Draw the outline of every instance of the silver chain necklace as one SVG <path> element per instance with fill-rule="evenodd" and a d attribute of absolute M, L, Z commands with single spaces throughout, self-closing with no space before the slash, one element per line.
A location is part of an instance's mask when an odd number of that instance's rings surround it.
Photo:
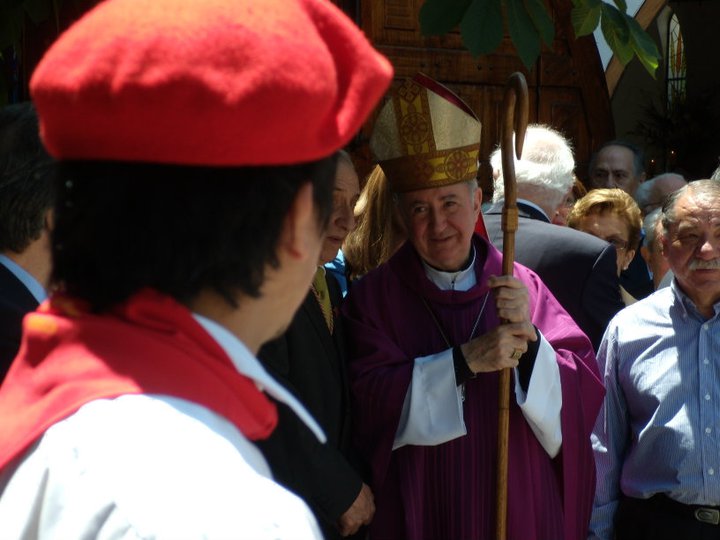
<path fill-rule="evenodd" d="M 424 297 L 421 297 L 422 302 L 430 314 L 432 319 L 448 348 L 452 349 L 453 347 L 437 317 L 432 309 Z M 489 289 L 484 297 L 482 305 L 476 318 L 469 336 L 466 342 L 472 340 L 477 329 L 481 317 L 484 311 L 490 293 Z"/>

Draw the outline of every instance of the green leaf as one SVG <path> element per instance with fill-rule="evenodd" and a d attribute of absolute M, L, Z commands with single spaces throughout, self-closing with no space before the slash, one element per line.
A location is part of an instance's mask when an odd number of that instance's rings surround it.
<path fill-rule="evenodd" d="M 578 0 L 571 13 L 571 19 L 576 37 L 584 36 L 592 33 L 597 27 L 600 21 L 601 11 L 601 2 L 580 2 Z"/>
<path fill-rule="evenodd" d="M 455 28 L 461 20 L 466 12 L 472 0 L 426 0 L 421 8 L 419 16 L 420 21 L 421 31 L 424 35 L 443 35 L 449 32 Z"/>
<path fill-rule="evenodd" d="M 613 0 L 618 9 L 621 13 L 626 14 L 627 10 L 627 7 L 626 0 Z"/>
<path fill-rule="evenodd" d="M 492 53 L 500 44 L 503 37 L 503 23 L 499 0 L 473 0 L 460 24 L 461 35 L 463 42 L 470 52 L 475 56 Z"/>
<path fill-rule="evenodd" d="M 539 32 L 545 44 L 551 47 L 554 37 L 554 24 L 548 13 L 542 0 L 526 0 L 526 6 L 530 17 L 535 27 Z"/>
<path fill-rule="evenodd" d="M 511 38 L 520 58 L 527 69 L 531 70 L 540 53 L 540 36 L 526 10 L 522 0 L 506 0 L 508 28 Z"/>
<path fill-rule="evenodd" d="M 659 64 L 660 54 L 654 41 L 635 19 L 626 15 L 628 24 L 630 31 L 631 41 L 633 49 L 639 60 L 648 72 L 654 77 Z"/>
<path fill-rule="evenodd" d="M 634 54 L 633 46 L 630 40 L 630 30 L 625 15 L 621 13 L 613 6 L 603 2 L 602 7 L 601 29 L 607 43 L 622 65 L 626 65 L 632 58 Z"/>

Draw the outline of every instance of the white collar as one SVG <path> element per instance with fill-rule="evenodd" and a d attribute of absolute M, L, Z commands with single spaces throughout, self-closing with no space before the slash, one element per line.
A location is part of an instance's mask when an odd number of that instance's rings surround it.
<path fill-rule="evenodd" d="M 424 261 L 422 261 L 426 275 L 439 289 L 444 290 L 466 291 L 473 287 L 477 282 L 474 268 L 476 256 L 476 252 L 474 246 L 472 246 L 472 254 L 471 261 L 466 268 L 458 271 L 452 272 L 441 271 L 430 266 Z"/>
<path fill-rule="evenodd" d="M 192 313 L 195 319 L 223 349 L 232 361 L 238 372 L 253 380 L 258 388 L 279 401 L 289 406 L 295 413 L 315 435 L 321 443 L 325 443 L 327 439 L 323 430 L 303 405 L 288 391 L 270 375 L 244 344 L 233 334 L 224 327 L 216 322 L 196 313 Z"/>

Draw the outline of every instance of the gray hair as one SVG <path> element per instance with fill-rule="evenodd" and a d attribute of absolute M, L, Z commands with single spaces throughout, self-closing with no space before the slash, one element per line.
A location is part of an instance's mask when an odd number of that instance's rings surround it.
<path fill-rule="evenodd" d="M 683 176 L 675 173 L 663 173 L 644 182 L 639 185 L 634 195 L 636 201 L 641 210 L 645 211 L 646 208 L 651 205 L 659 206 L 668 193 L 664 194 L 663 191 L 669 191 L 669 185 L 675 178 L 687 184 Z"/>
<path fill-rule="evenodd" d="M 677 220 L 676 213 L 676 206 L 678 201 L 686 195 L 691 195 L 695 198 L 706 199 L 711 199 L 720 205 L 720 182 L 710 179 L 704 179 L 691 182 L 684 187 L 674 192 L 668 196 L 662 208 L 662 217 L 663 235 L 667 234 L 671 225 L 675 224 Z"/>
<path fill-rule="evenodd" d="M 652 193 L 654 185 L 655 178 L 642 182 L 638 187 L 634 195 L 634 198 L 638 205 L 641 209 L 645 206 L 649 204 L 652 198 Z"/>
<path fill-rule="evenodd" d="M 573 172 L 575 164 L 570 144 L 560 133 L 545 125 L 533 124 L 528 127 L 523 146 L 522 159 L 515 159 L 515 171 L 518 188 L 533 193 L 538 200 L 534 201 L 540 205 L 555 208 L 560 205 L 566 195 L 573 185 L 574 179 Z M 498 202 L 503 199 L 503 180 L 501 164 L 501 153 L 499 147 L 491 154 L 491 164 L 494 171 L 500 171 L 494 182 L 493 202 Z"/>
<path fill-rule="evenodd" d="M 645 234 L 642 244 L 652 252 L 656 251 L 655 250 L 657 234 L 657 226 L 662 216 L 662 208 L 657 208 L 648 214 L 643 221 L 643 227 Z"/>

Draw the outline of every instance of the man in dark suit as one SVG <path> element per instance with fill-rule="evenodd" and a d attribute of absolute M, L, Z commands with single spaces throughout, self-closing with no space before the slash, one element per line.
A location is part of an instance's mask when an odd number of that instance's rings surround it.
<path fill-rule="evenodd" d="M 615 250 L 609 243 L 582 232 L 552 224 L 550 220 L 572 187 L 574 162 L 569 144 L 559 133 L 545 126 L 532 125 L 528 128 L 521 160 L 515 160 L 519 216 L 515 250 L 516 260 L 536 272 L 560 303 L 591 340 L 596 351 L 609 321 L 623 306 L 618 284 Z M 490 241 L 502 250 L 501 218 L 503 198 L 503 179 L 500 164 L 500 153 L 497 149 L 490 158 L 496 178 L 493 205 L 486 211 L 484 218 Z"/>
<path fill-rule="evenodd" d="M 323 445 L 283 406 L 279 406 L 280 420 L 278 428 L 269 439 L 258 444 L 270 465 L 276 480 L 303 497 L 315 513 L 327 539 L 355 534 L 362 525 L 369 523 L 374 513 L 373 495 L 364 482 L 351 448 L 349 389 L 347 382 L 345 340 L 340 318 L 335 316 L 342 297 L 338 283 L 332 275 L 326 274 L 322 264 L 332 260 L 347 235 L 354 226 L 353 210 L 359 194 L 359 182 L 348 154 L 340 153 L 334 193 L 333 212 L 313 285 L 285 334 L 262 347 L 258 356 L 271 373 L 297 395 L 325 431 L 328 441 Z"/>
<path fill-rule="evenodd" d="M 635 198 L 636 192 L 646 179 L 646 174 L 644 170 L 644 153 L 641 148 L 631 142 L 620 140 L 613 140 L 604 143 L 592 156 L 589 167 L 589 176 L 592 188 L 619 188 Z M 640 243 L 636 246 L 635 255 L 627 268 L 621 272 L 620 282 L 624 289 L 638 300 L 647 296 L 654 291 L 653 284 L 646 265 L 641 255 L 642 237 Z"/>
<path fill-rule="evenodd" d="M 4 107 L 0 112 L 0 380 L 1 382 L 19 348 L 23 318 L 26 313 L 33 311 L 44 298 L 51 268 L 49 242 L 49 229 L 53 201 L 50 174 L 51 160 L 44 150 L 39 140 L 37 116 L 31 104 L 27 102 Z"/>

